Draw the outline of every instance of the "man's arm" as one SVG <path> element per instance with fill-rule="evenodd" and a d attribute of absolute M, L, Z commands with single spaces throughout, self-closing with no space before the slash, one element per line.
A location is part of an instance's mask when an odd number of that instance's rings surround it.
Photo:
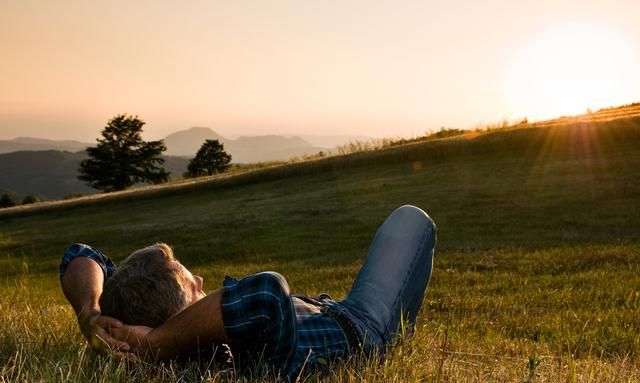
<path fill-rule="evenodd" d="M 102 268 L 92 259 L 84 257 L 75 257 L 67 266 L 61 281 L 64 294 L 76 313 L 81 331 L 95 350 L 104 351 L 110 348 L 122 351 L 129 351 L 129 345 L 112 337 L 107 331 L 108 328 L 117 328 L 123 325 L 118 319 L 100 315 L 99 299 L 103 289 L 104 275 Z"/>
<path fill-rule="evenodd" d="M 142 326 L 124 326 L 110 330 L 115 337 L 130 344 L 136 354 L 147 359 L 171 359 L 182 353 L 197 349 L 200 345 L 220 344 L 230 342 L 225 333 L 221 307 L 221 302 L 223 289 L 221 288 L 204 297 L 167 320 L 165 323 L 154 329 Z"/>

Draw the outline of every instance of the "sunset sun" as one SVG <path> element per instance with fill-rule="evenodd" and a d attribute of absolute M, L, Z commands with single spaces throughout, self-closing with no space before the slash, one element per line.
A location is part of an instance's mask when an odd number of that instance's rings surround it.
<path fill-rule="evenodd" d="M 599 26 L 584 24 L 556 27 L 540 33 L 522 46 L 508 63 L 506 85 L 510 107 L 538 118 L 546 118 L 555 116 L 582 113 L 588 108 L 596 108 L 624 102 L 627 98 L 624 73 L 628 71 L 626 67 L 631 60 L 631 46 L 623 35 Z"/>

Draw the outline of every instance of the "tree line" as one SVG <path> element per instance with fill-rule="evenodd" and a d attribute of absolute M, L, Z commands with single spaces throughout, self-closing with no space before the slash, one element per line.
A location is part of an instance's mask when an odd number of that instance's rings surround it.
<path fill-rule="evenodd" d="M 167 148 L 162 140 L 154 141 L 144 141 L 141 136 L 142 128 L 146 123 L 136 116 L 122 114 L 111 118 L 101 133 L 102 137 L 97 139 L 97 145 L 86 149 L 89 158 L 80 163 L 78 179 L 85 182 L 91 187 L 107 192 L 123 190 L 137 183 L 146 183 L 155 184 L 167 182 L 170 174 L 162 167 L 164 160 L 161 155 Z M 189 161 L 184 177 L 197 177 L 207 175 L 212 175 L 224 172 L 230 167 L 231 155 L 225 152 L 223 144 L 216 140 L 205 140 L 193 159 Z"/>
<path fill-rule="evenodd" d="M 20 204 L 23 205 L 31 204 L 40 201 L 37 197 L 33 195 L 28 195 L 23 198 L 21 203 L 14 199 L 14 197 L 7 193 L 5 193 L 0 196 L 0 208 L 12 207 Z"/>

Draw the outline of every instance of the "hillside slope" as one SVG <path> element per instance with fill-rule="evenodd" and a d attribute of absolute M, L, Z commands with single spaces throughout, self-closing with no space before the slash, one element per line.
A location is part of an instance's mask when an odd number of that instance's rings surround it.
<path fill-rule="evenodd" d="M 403 203 L 413 203 L 429 208 L 445 226 L 443 237 L 455 226 L 457 241 L 445 241 L 445 246 L 463 247 L 474 244 L 505 243 L 520 245 L 541 245 L 539 232 L 552 243 L 561 244 L 562 238 L 576 236 L 588 242 L 604 240 L 613 232 L 618 239 L 636 239 L 632 235 L 640 225 L 640 217 L 628 216 L 640 202 L 640 117 L 603 122 L 573 124 L 551 128 L 522 128 L 468 137 L 432 141 L 294 164 L 182 184 L 153 187 L 74 201 L 65 201 L 23 208 L 3 209 L 0 215 L 5 217 L 42 212 L 45 220 L 47 211 L 89 210 L 94 214 L 124 210 L 128 217 L 135 216 L 139 206 L 192 216 L 210 208 L 215 211 L 224 205 L 224 209 L 250 210 L 256 205 L 287 211 L 336 213 L 327 207 L 339 204 L 368 207 L 362 212 L 386 210 Z M 534 242 L 528 232 L 530 227 L 537 227 Z M 622 216 L 635 224 L 618 225 Z M 563 227 L 558 231 L 541 230 L 553 225 Z M 459 225 L 473 220 L 474 227 Z M 609 227 L 606 233 L 598 229 L 603 225 Z"/>

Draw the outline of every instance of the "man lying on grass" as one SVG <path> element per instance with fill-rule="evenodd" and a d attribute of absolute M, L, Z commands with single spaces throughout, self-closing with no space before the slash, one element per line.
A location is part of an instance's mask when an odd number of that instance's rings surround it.
<path fill-rule="evenodd" d="M 412 332 L 431 274 L 436 235 L 434 224 L 427 214 L 417 207 L 406 205 L 395 210 L 386 220 L 376 233 L 363 266 L 359 272 L 346 299 L 337 302 L 324 295 L 314 298 L 291 294 L 286 280 L 276 272 L 265 272 L 251 275 L 239 280 L 226 277 L 222 287 L 207 295 L 202 291 L 203 279 L 193 275 L 173 257 L 172 248 L 162 243 L 136 251 L 125 260 L 117 271 L 111 261 L 98 251 L 86 245 L 76 244 L 67 249 L 60 267 L 62 286 L 65 295 L 75 310 L 81 330 L 92 346 L 99 350 L 114 350 L 121 355 L 133 355 L 150 360 L 171 359 L 204 346 L 227 344 L 235 358 L 259 360 L 265 370 L 293 380 L 302 371 L 326 370 L 332 365 L 353 355 L 382 356 L 399 335 L 403 320 L 408 324 L 408 333 Z"/>

